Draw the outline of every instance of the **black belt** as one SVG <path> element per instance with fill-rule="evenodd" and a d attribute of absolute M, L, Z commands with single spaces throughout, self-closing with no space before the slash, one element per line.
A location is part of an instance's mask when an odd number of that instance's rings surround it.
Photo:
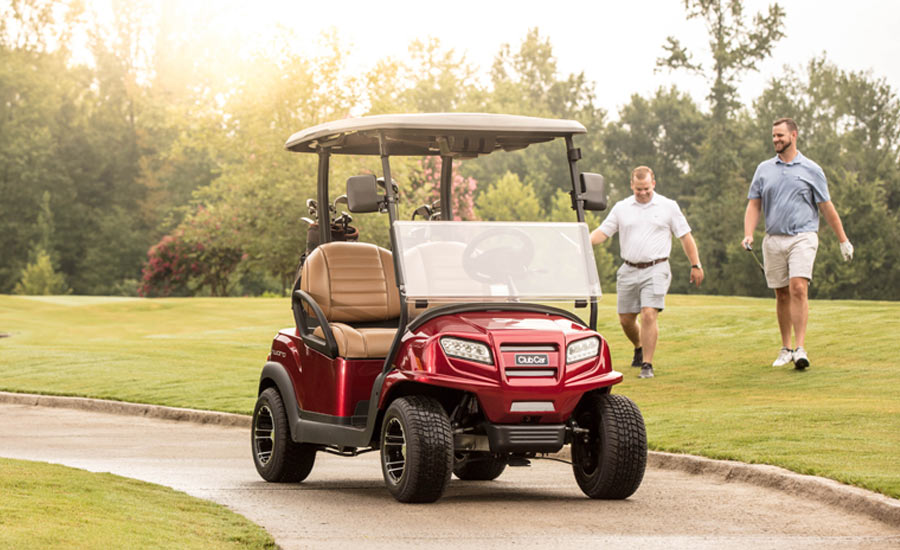
<path fill-rule="evenodd" d="M 625 260 L 624 259 L 624 263 L 630 266 L 635 268 L 642 269 L 647 268 L 660 263 L 667 261 L 668 257 L 654 260 L 647 262 L 641 262 L 635 263 Z"/>

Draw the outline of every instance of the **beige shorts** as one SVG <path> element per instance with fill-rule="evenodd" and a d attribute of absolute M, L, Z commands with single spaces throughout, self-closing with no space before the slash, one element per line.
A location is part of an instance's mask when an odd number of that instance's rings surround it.
<path fill-rule="evenodd" d="M 665 296 L 668 291 L 671 281 L 671 272 L 670 263 L 666 261 L 644 269 L 639 269 L 623 263 L 617 272 L 617 312 L 621 314 L 640 313 L 643 307 L 651 307 L 661 311 L 665 308 Z"/>
<path fill-rule="evenodd" d="M 767 284 L 770 289 L 789 287 L 790 278 L 801 277 L 811 280 L 818 244 L 818 237 L 816 232 L 807 232 L 794 235 L 766 235 L 763 240 L 763 254 Z"/>

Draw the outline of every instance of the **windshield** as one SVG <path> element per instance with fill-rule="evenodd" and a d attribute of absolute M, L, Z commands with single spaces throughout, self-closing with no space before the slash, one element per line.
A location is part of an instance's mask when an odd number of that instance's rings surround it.
<path fill-rule="evenodd" d="M 408 299 L 453 300 L 467 299 L 494 301 L 558 301 L 600 297 L 601 291 L 587 226 L 583 223 L 396 221 L 394 225 L 400 267 Z"/>

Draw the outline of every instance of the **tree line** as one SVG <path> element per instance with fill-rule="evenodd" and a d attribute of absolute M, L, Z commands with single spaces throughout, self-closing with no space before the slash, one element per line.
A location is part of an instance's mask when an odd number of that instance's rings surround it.
<path fill-rule="evenodd" d="M 685 0 L 686 17 L 703 19 L 710 33 L 707 60 L 684 48 L 675 36 L 661 46 L 657 70 L 694 72 L 708 78 L 709 96 L 702 105 L 674 85 L 633 97 L 613 115 L 596 106 L 596 85 L 580 73 L 561 73 L 550 40 L 531 28 L 518 43 L 501 46 L 486 74 L 435 38 L 411 42 L 408 59 L 383 58 L 361 75 L 349 73 L 344 45 L 335 34 L 321 36 L 318 53 L 307 57 L 290 49 L 291 31 L 277 30 L 265 48 L 238 56 L 221 46 L 221 37 L 189 35 L 199 15 L 181 4 L 131 0 L 114 2 L 111 24 L 89 16 L 77 1 L 13 0 L 3 9 L 0 41 L 0 292 L 135 295 L 253 295 L 285 292 L 306 242 L 305 199 L 315 195 L 316 158 L 284 152 L 282 143 L 295 131 L 318 123 L 350 116 L 405 112 L 497 112 L 579 120 L 589 132 L 575 142 L 583 151 L 582 169 L 602 173 L 610 184 L 611 201 L 627 196 L 630 170 L 641 163 L 655 169 L 658 192 L 680 202 L 693 229 L 707 276 L 702 293 L 766 296 L 770 293 L 751 257 L 739 247 L 747 191 L 757 163 L 772 156 L 771 121 L 788 115 L 800 123 L 800 150 L 824 168 L 834 203 L 857 250 L 853 263 L 841 263 L 836 241 L 825 226 L 810 296 L 820 298 L 898 299 L 897 247 L 887 246 L 900 237 L 900 157 L 898 151 L 900 109 L 894 89 L 874 74 L 841 70 L 822 54 L 771 79 L 759 97 L 745 105 L 738 100 L 741 78 L 769 56 L 786 31 L 784 10 L 775 3 L 766 13 L 745 14 L 740 0 Z M 571 220 L 565 157 L 552 142 L 515 154 L 459 163 L 454 185 L 455 211 L 488 220 Z M 430 159 L 402 158 L 393 169 L 401 186 L 404 216 L 434 198 L 439 169 Z M 335 157 L 330 174 L 336 182 L 365 171 L 379 173 L 378 159 Z M 604 288 L 612 288 L 617 252 L 615 245 L 594 249 Z M 354 220 L 364 240 L 383 240 L 384 219 L 364 215 Z M 673 254 L 673 292 L 689 292 L 685 259 Z M 602 219 L 602 212 L 587 220 L 593 229 Z"/>

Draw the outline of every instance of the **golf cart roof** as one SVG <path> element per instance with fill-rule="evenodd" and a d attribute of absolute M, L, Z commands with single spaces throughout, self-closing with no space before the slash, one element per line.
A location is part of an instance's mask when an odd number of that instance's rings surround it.
<path fill-rule="evenodd" d="M 384 134 L 389 155 L 441 155 L 457 157 L 471 157 L 499 150 L 510 151 L 524 148 L 531 144 L 549 141 L 555 138 L 587 133 L 584 126 L 577 121 L 499 114 L 477 113 L 430 113 L 426 114 L 396 114 L 351 118 L 320 124 L 295 133 L 286 141 L 285 148 L 291 151 L 313 153 L 324 147 L 334 154 L 380 155 L 379 135 Z"/>

